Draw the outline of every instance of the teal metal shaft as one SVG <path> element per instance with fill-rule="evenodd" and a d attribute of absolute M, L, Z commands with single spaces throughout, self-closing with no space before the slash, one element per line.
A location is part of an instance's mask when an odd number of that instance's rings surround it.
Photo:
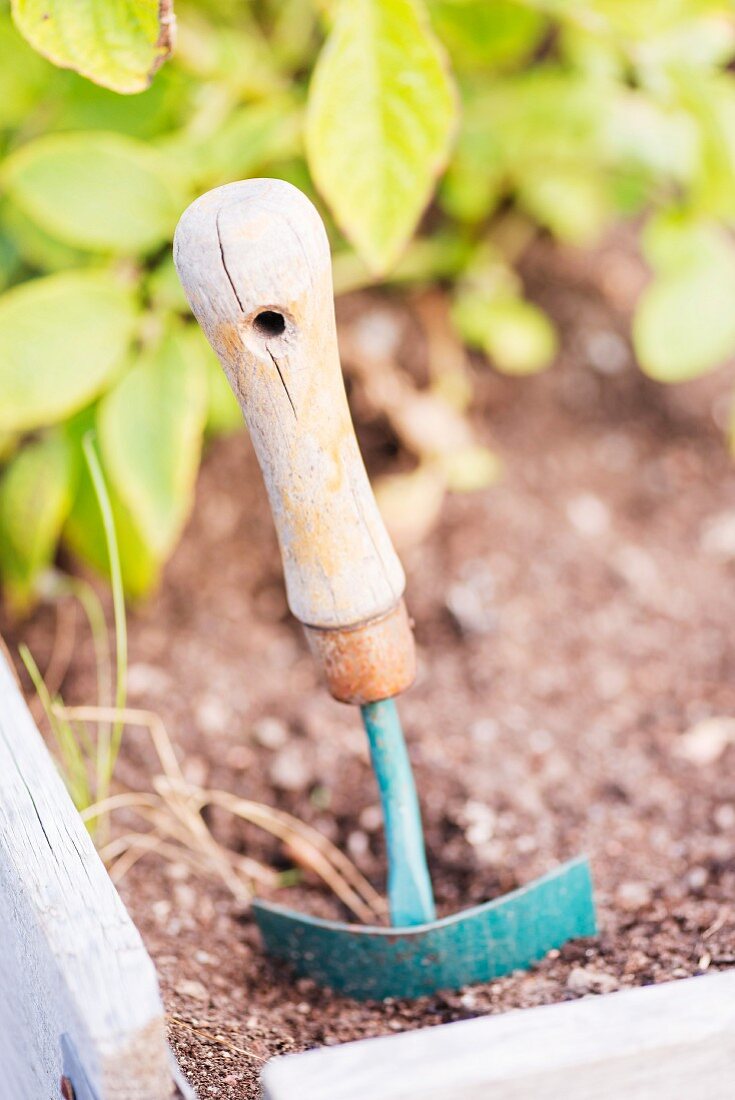
<path fill-rule="evenodd" d="M 427 865 L 420 810 L 412 771 L 396 706 L 393 698 L 360 707 L 369 742 L 372 763 L 378 785 L 385 827 L 388 869 L 388 895 L 392 926 L 397 928 L 419 925 L 435 920 L 436 914 L 432 888 Z"/>

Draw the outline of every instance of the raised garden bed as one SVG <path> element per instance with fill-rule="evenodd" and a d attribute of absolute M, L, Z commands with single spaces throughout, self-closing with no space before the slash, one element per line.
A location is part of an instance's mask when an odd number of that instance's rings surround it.
<path fill-rule="evenodd" d="M 261 955 L 254 927 L 221 887 L 192 878 L 183 867 L 144 859 L 121 884 L 121 891 L 159 968 L 173 1047 L 200 1096 L 256 1097 L 260 1068 L 271 1055 L 681 977 L 735 964 L 735 772 L 728 764 L 727 726 L 702 728 L 703 720 L 735 714 L 735 588 L 735 474 L 720 434 L 731 377 L 722 375 L 673 391 L 643 381 L 618 332 L 641 273 L 625 248 L 614 243 L 588 260 L 534 258 L 536 289 L 564 329 L 563 362 L 549 375 L 526 381 L 501 380 L 478 368 L 478 430 L 501 451 L 506 471 L 498 486 L 478 495 L 451 498 L 433 535 L 404 554 L 422 664 L 420 681 L 401 703 L 425 809 L 430 855 L 440 908 L 447 912 L 506 891 L 583 849 L 592 857 L 602 928 L 598 939 L 571 945 L 527 974 L 409 1004 L 355 1005 L 291 978 Z M 273 532 L 261 480 L 245 436 L 214 446 L 204 466 L 195 515 L 158 596 L 131 618 L 130 702 L 154 709 L 165 719 L 193 779 L 289 808 L 327 833 L 380 885 L 383 869 L 375 797 L 357 716 L 321 692 L 299 631 L 286 614 Z M 69 703 L 93 697 L 93 657 L 80 622 L 64 689 Z M 128 733 L 118 774 L 129 785 L 144 787 L 152 764 L 147 735 Z M 54 614 L 42 610 L 23 632 L 43 667 L 52 653 Z M 280 858 L 261 836 L 215 819 L 217 835 L 271 860 Z M 390 463 L 390 442 L 378 423 L 362 436 L 373 471 Z M 287 897 L 300 907 L 336 916 L 339 907 L 307 883 Z M 345 323 L 382 303 L 363 298 L 344 307 Z M 410 361 L 418 373 L 424 368 L 408 316 Z"/>

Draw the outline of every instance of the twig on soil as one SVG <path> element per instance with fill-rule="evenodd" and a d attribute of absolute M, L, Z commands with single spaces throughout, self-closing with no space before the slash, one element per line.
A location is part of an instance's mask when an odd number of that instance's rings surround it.
<path fill-rule="evenodd" d="M 218 1035 L 211 1035 L 201 1029 L 194 1026 L 180 1017 L 175 1015 L 169 1015 L 168 1018 L 171 1023 L 184 1028 L 205 1042 L 215 1043 L 233 1052 L 244 1056 L 263 1065 L 267 1059 L 254 1054 L 246 1049 L 235 1045 Z"/>

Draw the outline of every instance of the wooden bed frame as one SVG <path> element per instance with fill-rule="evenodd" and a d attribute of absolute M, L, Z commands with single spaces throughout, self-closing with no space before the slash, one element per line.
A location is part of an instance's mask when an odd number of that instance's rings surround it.
<path fill-rule="evenodd" d="M 75 1100 L 171 1100 L 174 1096 L 193 1097 L 167 1048 L 164 1013 L 153 964 L 100 860 L 26 706 L 6 658 L 0 650 L 0 1100 L 56 1100 L 65 1094 Z"/>
<path fill-rule="evenodd" d="M 267 1065 L 263 1074 L 266 1100 L 731 1100 L 735 1094 L 735 970 L 552 1005 L 515 1011 L 278 1058 Z"/>

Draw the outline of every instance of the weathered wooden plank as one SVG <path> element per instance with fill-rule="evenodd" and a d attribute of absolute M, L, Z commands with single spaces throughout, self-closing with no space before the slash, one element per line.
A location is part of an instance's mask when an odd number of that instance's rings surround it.
<path fill-rule="evenodd" d="M 275 1059 L 263 1072 L 267 1100 L 497 1100 L 654 1100 L 731 1100 L 735 1090 L 735 970 L 723 973 L 477 1019 Z"/>
<path fill-rule="evenodd" d="M 0 1100 L 59 1100 L 61 1072 L 86 1076 L 86 1081 L 75 1082 L 78 1100 L 162 1100 L 175 1094 L 166 1042 L 163 1010 L 153 965 L 71 801 L 19 691 L 6 660 L 0 652 Z"/>

